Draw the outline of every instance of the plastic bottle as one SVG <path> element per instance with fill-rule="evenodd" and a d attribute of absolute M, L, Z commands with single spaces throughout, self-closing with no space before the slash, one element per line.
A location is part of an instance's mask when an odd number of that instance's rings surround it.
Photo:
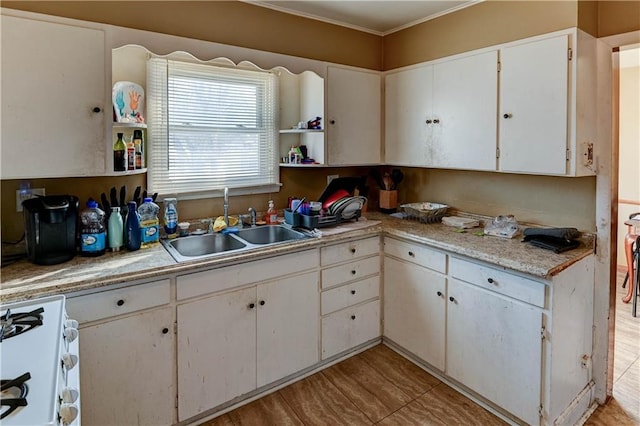
<path fill-rule="evenodd" d="M 135 153 L 135 149 L 133 140 L 129 140 L 126 144 L 127 150 L 127 170 L 135 170 L 136 157 Z"/>
<path fill-rule="evenodd" d="M 265 219 L 266 223 L 270 225 L 272 224 L 274 225 L 278 223 L 277 220 L 277 212 L 275 209 L 273 200 L 269 200 L 268 208 Z"/>
<path fill-rule="evenodd" d="M 128 204 L 127 214 L 125 224 L 126 244 L 127 250 L 134 251 L 140 249 L 141 245 L 141 230 L 140 219 L 139 215 L 137 211 L 137 206 L 135 201 L 130 201 Z"/>
<path fill-rule="evenodd" d="M 160 209 L 158 205 L 153 202 L 151 198 L 145 198 L 143 204 L 138 207 L 138 213 L 140 217 L 141 239 L 141 248 L 147 248 L 156 245 L 159 240 L 159 225 L 158 214 Z"/>
<path fill-rule="evenodd" d="M 124 142 L 123 137 L 123 133 L 117 133 L 117 139 L 113 147 L 113 151 L 114 171 L 127 171 L 127 148 Z"/>
<path fill-rule="evenodd" d="M 119 251 L 123 244 L 123 226 L 122 217 L 120 213 L 120 207 L 112 207 L 108 222 L 108 244 L 111 251 Z"/>
<path fill-rule="evenodd" d="M 164 229 L 166 233 L 168 238 L 176 238 L 178 230 L 178 223 L 177 198 L 164 198 L 164 205 L 165 208 L 164 213 Z"/>
<path fill-rule="evenodd" d="M 134 130 L 133 135 L 133 139 L 135 154 L 135 169 L 141 169 L 145 167 L 144 150 L 144 145 L 142 137 L 142 130 Z"/>
<path fill-rule="evenodd" d="M 105 253 L 106 245 L 105 212 L 98 208 L 97 202 L 89 200 L 86 204 L 87 208 L 81 212 L 81 232 L 80 248 L 82 256 L 99 256 Z"/>

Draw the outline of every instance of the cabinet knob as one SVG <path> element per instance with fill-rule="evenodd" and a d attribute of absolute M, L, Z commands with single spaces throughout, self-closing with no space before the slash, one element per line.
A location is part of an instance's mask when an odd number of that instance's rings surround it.
<path fill-rule="evenodd" d="M 440 120 L 438 119 L 434 119 L 433 122 L 435 124 L 439 124 L 440 122 Z"/>
<path fill-rule="evenodd" d="M 165 328 L 162 329 L 162 333 L 165 334 L 167 334 L 169 331 L 169 329 L 165 327 Z"/>
<path fill-rule="evenodd" d="M 264 306 L 265 305 L 265 301 L 263 300 L 262 300 L 259 302 L 260 306 Z"/>
<path fill-rule="evenodd" d="M 487 279 L 488 283 L 493 284 L 495 282 L 493 278 L 489 278 Z"/>
<path fill-rule="evenodd" d="M 123 299 L 121 299 L 116 302 L 117 306 L 123 306 L 125 302 Z"/>
<path fill-rule="evenodd" d="M 334 125 L 336 122 L 335 120 L 330 120 L 330 124 Z"/>
<path fill-rule="evenodd" d="M 431 119 L 427 119 L 426 122 L 426 124 L 431 124 L 433 121 Z"/>
<path fill-rule="evenodd" d="M 354 295 L 356 294 L 356 290 L 351 290 L 351 294 Z"/>
<path fill-rule="evenodd" d="M 443 294 L 441 291 L 437 291 L 437 296 L 441 297 Z"/>
<path fill-rule="evenodd" d="M 355 248 L 351 248 L 350 250 L 352 254 L 355 254 L 356 253 L 356 249 Z"/>
<path fill-rule="evenodd" d="M 351 319 L 354 320 L 356 319 L 356 316 L 355 315 L 351 315 Z"/>
<path fill-rule="evenodd" d="M 455 302 L 455 298 L 453 297 L 449 297 L 449 299 L 451 302 Z"/>
<path fill-rule="evenodd" d="M 101 108 L 97 106 L 95 107 L 91 110 L 95 113 L 99 113 L 101 112 Z"/>
<path fill-rule="evenodd" d="M 252 303 L 248 304 L 248 309 L 254 309 L 255 307 L 255 303 Z"/>
<path fill-rule="evenodd" d="M 351 270 L 351 274 L 354 275 L 356 274 L 356 270 Z"/>
<path fill-rule="evenodd" d="M 503 116 L 504 119 L 507 119 L 512 118 L 512 114 L 510 113 L 505 113 Z"/>
<path fill-rule="evenodd" d="M 409 250 L 408 255 L 411 257 L 415 257 L 415 256 L 414 252 L 410 251 Z"/>

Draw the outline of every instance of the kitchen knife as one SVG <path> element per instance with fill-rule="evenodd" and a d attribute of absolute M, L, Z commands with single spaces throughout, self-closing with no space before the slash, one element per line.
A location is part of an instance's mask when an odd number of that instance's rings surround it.
<path fill-rule="evenodd" d="M 134 192 L 133 199 L 133 201 L 135 201 L 137 206 L 141 205 L 140 204 L 140 198 L 141 186 L 137 186 Z"/>
<path fill-rule="evenodd" d="M 117 196 L 117 191 L 115 187 L 112 187 L 110 191 L 110 197 L 111 207 L 115 207 L 119 206 Z"/>
<path fill-rule="evenodd" d="M 126 187 L 124 184 L 120 189 L 120 206 L 122 209 L 125 205 L 126 207 Z"/>
<path fill-rule="evenodd" d="M 105 193 L 103 192 L 101 195 L 101 199 L 104 211 L 108 215 L 110 211 L 110 204 Z"/>

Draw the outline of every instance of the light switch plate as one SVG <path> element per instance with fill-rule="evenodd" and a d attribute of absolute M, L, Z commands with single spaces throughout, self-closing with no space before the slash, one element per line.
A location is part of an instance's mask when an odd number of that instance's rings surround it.
<path fill-rule="evenodd" d="M 16 212 L 23 212 L 22 202 L 28 199 L 33 198 L 37 195 L 45 196 L 45 188 L 31 188 L 24 193 L 23 194 L 23 190 L 16 190 Z"/>

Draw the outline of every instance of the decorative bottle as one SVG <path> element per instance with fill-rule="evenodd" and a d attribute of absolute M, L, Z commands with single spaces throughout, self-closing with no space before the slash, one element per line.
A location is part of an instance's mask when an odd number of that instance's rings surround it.
<path fill-rule="evenodd" d="M 117 133 L 117 139 L 113 147 L 113 153 L 114 171 L 127 171 L 127 148 L 124 142 L 123 137 L 123 133 Z"/>
<path fill-rule="evenodd" d="M 131 201 L 128 203 L 127 214 L 125 224 L 126 242 L 126 246 L 128 250 L 133 251 L 140 249 L 141 245 L 141 230 L 140 219 L 139 215 L 137 211 L 137 205 L 135 201 Z"/>

